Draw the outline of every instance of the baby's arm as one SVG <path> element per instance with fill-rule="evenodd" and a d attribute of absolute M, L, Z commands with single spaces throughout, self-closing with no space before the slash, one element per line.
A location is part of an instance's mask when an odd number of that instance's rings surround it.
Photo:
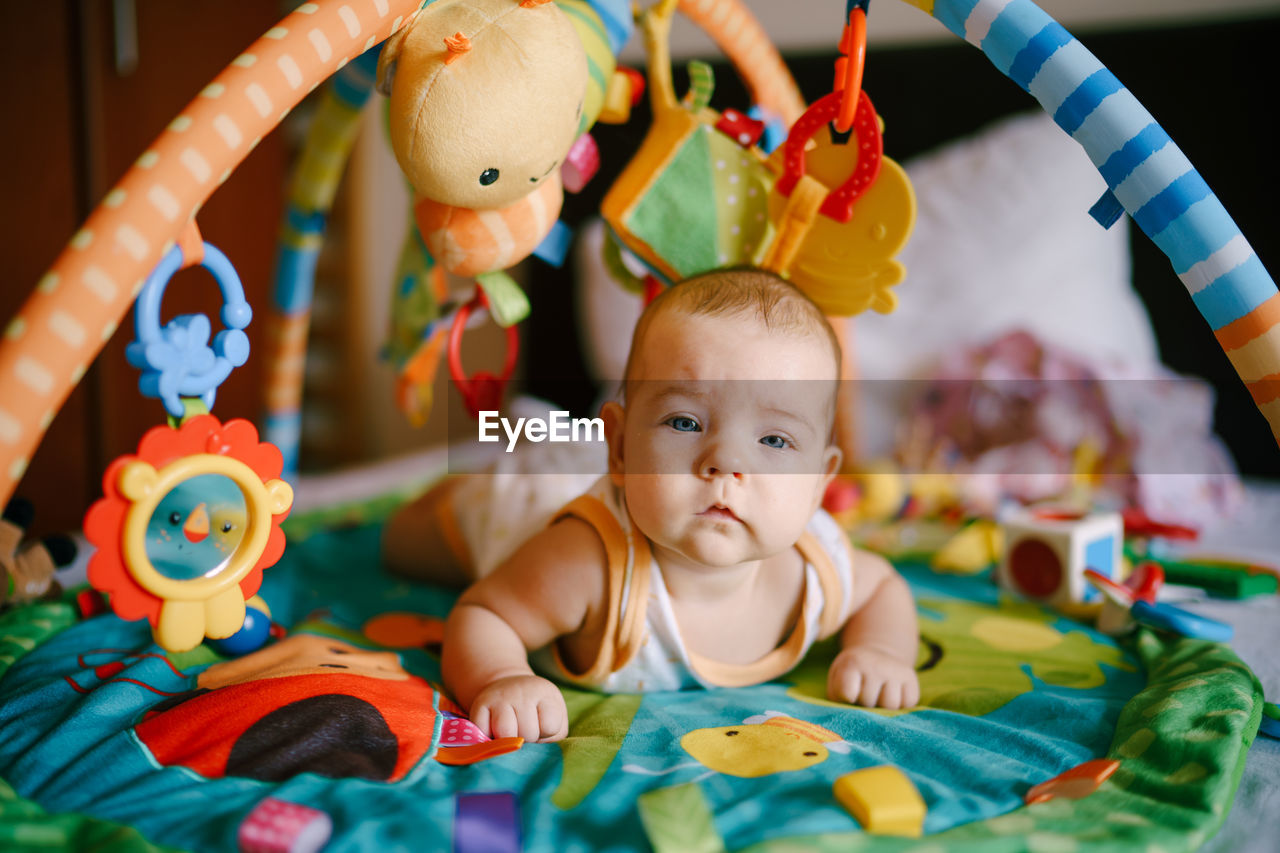
<path fill-rule="evenodd" d="M 532 672 L 526 653 L 582 628 L 598 610 L 604 594 L 605 551 L 596 533 L 587 523 L 569 517 L 551 526 L 522 546 L 510 559 L 465 591 L 447 619 L 443 649 L 443 676 L 448 689 L 478 727 L 496 737 L 522 736 L 527 741 L 555 741 L 567 735 L 567 709 L 558 687 Z"/>
<path fill-rule="evenodd" d="M 915 605 L 907 584 L 883 557 L 860 550 L 854 550 L 854 599 L 851 605 L 851 614 L 841 633 L 842 650 L 830 666 L 827 691 L 831 699 L 893 709 L 914 707 L 919 701 L 919 685 L 914 666 L 918 647 L 918 634 Z"/>

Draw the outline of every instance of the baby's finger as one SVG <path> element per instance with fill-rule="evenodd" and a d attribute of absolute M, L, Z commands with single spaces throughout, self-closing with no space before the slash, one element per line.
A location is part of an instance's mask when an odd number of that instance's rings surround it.
<path fill-rule="evenodd" d="M 918 679 L 913 673 L 911 678 L 906 681 L 903 688 L 903 708 L 913 708 L 920 704 L 920 687 Z"/>
<path fill-rule="evenodd" d="M 509 703 L 502 703 L 491 709 L 491 735 L 494 739 L 519 736 L 519 722 L 516 711 Z"/>
<path fill-rule="evenodd" d="M 537 703 L 537 713 L 541 742 L 561 741 L 567 734 L 567 716 L 566 709 L 562 700 L 545 699 Z"/>
<path fill-rule="evenodd" d="M 903 688 L 901 684 L 894 680 L 889 680 L 884 685 L 881 690 L 878 702 L 880 707 L 891 710 L 896 710 L 902 708 L 902 694 Z"/>
<path fill-rule="evenodd" d="M 859 703 L 865 707 L 876 707 L 878 702 L 883 685 L 883 679 L 879 677 L 864 675 L 862 685 L 858 695 Z"/>
<path fill-rule="evenodd" d="M 837 671 L 833 669 L 829 675 L 828 696 L 834 700 L 855 703 L 862 685 L 862 674 L 856 669 L 843 668 Z"/>
<path fill-rule="evenodd" d="M 518 734 L 527 743 L 537 742 L 540 737 L 540 728 L 537 704 L 526 699 L 520 702 L 516 708 L 516 714 Z"/>
<path fill-rule="evenodd" d="M 490 711 L 487 705 L 479 703 L 473 703 L 470 713 L 470 718 L 472 723 L 483 732 L 491 736 L 493 735 L 489 728 L 490 722 Z"/>

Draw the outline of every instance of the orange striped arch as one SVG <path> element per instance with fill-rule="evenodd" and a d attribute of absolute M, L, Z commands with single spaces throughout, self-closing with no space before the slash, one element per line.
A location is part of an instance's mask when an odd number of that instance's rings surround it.
<path fill-rule="evenodd" d="M 1269 298 L 1243 317 L 1215 331 L 1215 336 L 1264 416 L 1268 421 L 1276 438 L 1280 443 L 1280 292 Z"/>
<path fill-rule="evenodd" d="M 738 0 L 679 0 L 678 9 L 705 31 L 730 60 L 749 88 L 753 101 L 780 118 L 788 127 L 804 112 L 806 105 L 790 73 L 773 43 L 752 13 Z"/>
<path fill-rule="evenodd" d="M 321 0 L 302 4 L 230 63 L 171 123 L 108 194 L 73 237 L 9 325 L 0 346 L 0 500 L 10 497 L 53 416 L 118 326 L 146 278 L 206 200 L 256 145 L 302 98 L 336 70 L 401 27 L 416 11 L 421 0 Z"/>

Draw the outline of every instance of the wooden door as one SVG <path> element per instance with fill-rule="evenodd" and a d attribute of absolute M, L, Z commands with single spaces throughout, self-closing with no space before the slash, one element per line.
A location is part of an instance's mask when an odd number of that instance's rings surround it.
<path fill-rule="evenodd" d="M 4 33 L 4 49 L 0 51 L 0 79 L 6 81 L 0 99 L 6 132 L 0 134 L 0 161 L 6 168 L 4 193 L 0 193 L 0 257 L 5 260 L 4 283 L 0 288 L 0 317 L 9 338 L 20 337 L 22 328 L 9 324 L 29 293 L 88 211 L 82 196 L 83 170 L 79 145 L 79 78 L 76 46 L 78 37 L 71 5 L 62 2 L 28 3 L 0 3 L 0 32 Z M 36 530 L 75 528 L 97 485 L 90 461 L 91 388 L 82 382 L 55 416 L 37 453 L 33 457 L 16 494 L 33 502 L 37 507 Z"/>
<path fill-rule="evenodd" d="M 5 80 L 23 82 L 5 87 L 6 115 L 23 117 L 0 140 L 12 190 L 0 197 L 0 219 L 4 224 L 0 255 L 9 260 L 10 283 L 0 294 L 0 316 L 11 317 L 80 222 L 184 106 L 237 55 L 283 16 L 282 4 L 258 0 L 126 0 L 72 0 L 66 3 L 0 3 L 0 22 L 9 44 L 0 57 Z M 115 456 L 133 451 L 145 430 L 165 421 L 162 405 L 137 393 L 138 372 L 125 362 L 124 348 L 133 338 L 133 317 L 124 320 L 79 387 L 55 419 L 16 493 L 36 502 L 40 530 L 77 528 L 87 506 L 99 495 L 102 470 Z M 256 417 L 263 351 L 262 338 L 278 225 L 283 207 L 287 145 L 282 133 L 268 135 L 215 193 L 196 220 L 206 240 L 221 249 L 235 265 L 259 319 L 248 330 L 255 355 L 220 388 L 214 412 L 222 417 Z M 217 331 L 220 300 L 211 276 L 194 269 L 176 275 L 166 292 L 163 319 L 198 311 L 210 315 Z"/>

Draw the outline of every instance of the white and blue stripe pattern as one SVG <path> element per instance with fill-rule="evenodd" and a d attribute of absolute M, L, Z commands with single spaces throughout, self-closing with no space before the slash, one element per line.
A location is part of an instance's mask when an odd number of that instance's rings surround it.
<path fill-rule="evenodd" d="M 317 188 L 299 185 L 299 177 L 295 175 L 281 231 L 289 237 L 281 241 L 278 251 L 273 291 L 274 308 L 287 316 L 310 309 L 316 265 L 332 199 L 349 153 L 353 130 L 359 118 L 360 111 L 373 91 L 378 55 L 382 48 L 378 46 L 367 51 L 337 72 L 331 79 L 328 93 L 334 103 L 327 110 L 323 107 L 309 135 L 299 172 L 305 172 L 305 157 L 328 158 L 332 165 L 322 174 L 327 186 Z"/>
<path fill-rule="evenodd" d="M 1086 48 L 1030 0 L 935 0 L 933 15 L 956 34 L 982 49 L 993 64 L 1038 100 L 1059 126 L 1084 147 L 1116 198 L 1169 259 L 1202 314 L 1215 331 L 1244 316 L 1277 293 L 1274 282 L 1214 194 L 1178 148 L 1136 99 Z"/>
<path fill-rule="evenodd" d="M 288 319 L 308 314 L 312 305 L 316 268 L 332 202 L 350 152 L 361 110 L 373 91 L 380 45 L 364 52 L 330 78 L 326 98 L 318 109 L 294 175 L 281 229 L 272 288 L 273 312 L 270 322 L 275 330 Z M 302 424 L 300 412 L 276 410 L 269 402 L 262 433 L 264 440 L 277 446 L 282 451 L 284 476 L 291 479 L 297 472 Z M 268 388 L 278 383 L 295 386 L 303 380 L 288 372 L 276 373 L 281 365 L 269 365 Z"/>

